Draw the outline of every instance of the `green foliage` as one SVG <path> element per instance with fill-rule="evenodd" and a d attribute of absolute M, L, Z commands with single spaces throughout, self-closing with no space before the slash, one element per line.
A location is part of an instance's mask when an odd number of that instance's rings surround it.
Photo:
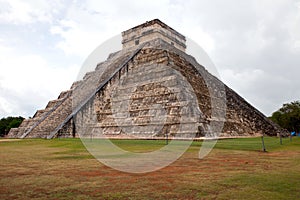
<path fill-rule="evenodd" d="M 0 121 L 0 137 L 3 137 L 8 134 L 9 130 L 12 128 L 14 128 L 19 127 L 19 126 L 22 122 L 24 119 L 24 118 L 20 116 L 18 117 L 12 117 L 2 118 Z"/>
<path fill-rule="evenodd" d="M 270 118 L 273 121 L 282 127 L 290 131 L 293 131 L 300 132 L 300 101 L 293 101 L 295 102 L 288 103 L 283 105 L 278 111 L 274 112 Z"/>

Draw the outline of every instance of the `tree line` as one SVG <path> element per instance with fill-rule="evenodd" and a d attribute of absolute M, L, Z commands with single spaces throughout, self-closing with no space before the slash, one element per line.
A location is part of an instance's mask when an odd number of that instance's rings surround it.
<path fill-rule="evenodd" d="M 19 126 L 22 122 L 24 119 L 24 118 L 20 116 L 18 117 L 10 117 L 2 118 L 0 121 L 0 137 L 5 137 L 3 136 L 7 135 L 11 128 L 15 128 L 19 127 Z"/>
<path fill-rule="evenodd" d="M 295 132 L 300 133 L 300 101 L 294 101 L 294 102 L 283 104 L 283 105 L 278 111 L 274 112 L 270 118 L 271 120 L 281 126 L 281 127 L 286 129 L 291 132 Z"/>

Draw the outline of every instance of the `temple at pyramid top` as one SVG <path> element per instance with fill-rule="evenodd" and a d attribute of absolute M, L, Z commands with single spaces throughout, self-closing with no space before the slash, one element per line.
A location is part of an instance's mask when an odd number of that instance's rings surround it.
<path fill-rule="evenodd" d="M 123 32 L 122 33 L 122 39 L 123 49 L 133 47 L 140 44 L 159 38 L 179 49 L 184 52 L 186 48 L 186 37 L 181 34 L 158 19 L 153 19 L 155 20 L 147 21 L 147 22 L 132 28 Z"/>

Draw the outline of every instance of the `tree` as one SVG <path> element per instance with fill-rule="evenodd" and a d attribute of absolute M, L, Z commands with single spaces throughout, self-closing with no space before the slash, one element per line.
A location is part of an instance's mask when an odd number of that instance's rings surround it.
<path fill-rule="evenodd" d="M 22 122 L 24 119 L 24 118 L 20 116 L 18 117 L 12 117 L 2 118 L 0 121 L 0 137 L 3 137 L 8 134 L 8 133 L 11 128 L 15 128 L 19 127 L 19 126 Z"/>
<path fill-rule="evenodd" d="M 282 127 L 290 131 L 293 131 L 300 132 L 300 101 L 294 101 L 294 102 L 283 104 L 283 105 L 278 111 L 274 112 L 270 118 L 273 121 Z"/>

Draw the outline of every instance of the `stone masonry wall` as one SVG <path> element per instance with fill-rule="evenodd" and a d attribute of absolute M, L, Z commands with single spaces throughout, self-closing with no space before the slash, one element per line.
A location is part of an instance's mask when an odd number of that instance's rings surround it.
<path fill-rule="evenodd" d="M 179 33 L 159 20 L 155 19 L 155 20 L 150 21 L 143 24 L 139 26 L 137 26 L 126 31 L 122 32 L 122 36 L 123 40 L 122 39 L 123 49 L 133 47 L 140 44 L 151 41 L 158 38 L 162 39 L 168 43 L 183 51 L 185 51 L 186 46 L 185 43 L 186 40 L 184 36 Z"/>
<path fill-rule="evenodd" d="M 221 82 L 213 76 L 208 73 L 203 67 L 201 73 L 189 62 L 192 58 L 182 56 L 166 49 L 153 49 L 149 48 L 141 51 L 134 60 L 128 63 L 127 70 L 124 69 L 118 77 L 114 77 L 109 84 L 99 92 L 91 102 L 87 111 L 81 110 L 81 117 L 81 125 L 86 119 L 91 120 L 88 116 L 92 114 L 92 123 L 88 122 L 99 129 L 98 132 L 111 137 L 137 136 L 148 137 L 160 137 L 167 133 L 171 136 L 182 137 L 190 137 L 195 134 L 197 137 L 204 136 L 207 132 L 207 126 L 214 121 L 224 121 L 224 126 L 220 136 L 224 137 L 237 136 L 255 136 L 263 133 L 269 135 L 275 135 L 285 132 L 275 125 L 227 86 L 223 86 L 226 93 L 226 104 L 225 108 L 221 106 L 216 108 L 225 112 L 224 118 L 213 118 L 211 100 L 220 99 L 223 94 L 219 93 L 210 93 L 207 84 L 211 84 L 215 90 Z M 180 81 L 173 71 L 163 67 L 167 66 L 178 72 L 184 76 L 191 86 L 188 90 L 188 94 L 195 93 L 198 103 L 194 105 L 198 117 L 192 117 L 184 116 L 184 113 L 180 112 L 183 108 L 184 101 L 176 99 L 184 81 Z M 166 119 L 163 124 L 156 124 L 160 119 L 156 121 L 150 117 L 156 116 L 161 110 L 165 110 L 164 115 Z M 122 110 L 120 101 L 128 105 L 125 110 Z M 150 105 L 155 105 L 161 109 L 154 110 Z M 184 123 L 180 122 L 182 116 L 185 120 Z M 203 75 L 207 76 L 205 81 Z M 183 124 L 184 128 L 178 126 Z M 118 108 L 113 108 L 113 105 Z"/>
<path fill-rule="evenodd" d="M 274 124 L 241 97 L 208 72 L 192 57 L 164 42 L 156 39 L 151 45 L 143 49 L 131 60 L 127 61 L 133 51 L 118 52 L 111 55 L 107 61 L 99 64 L 94 72 L 87 73 L 83 80 L 73 84 L 71 90 L 61 93 L 57 100 L 50 101 L 45 109 L 37 111 L 33 118 L 24 120 L 18 129 L 14 129 L 9 133 L 9 137 L 25 137 L 34 138 L 38 137 L 45 138 L 69 116 L 74 108 L 90 95 L 93 91 L 113 74 L 121 64 L 125 63 L 123 69 L 112 77 L 108 83 L 80 109 L 78 113 L 69 120 L 58 132 L 57 137 L 76 137 L 80 134 L 90 137 L 97 137 L 103 135 L 111 137 L 163 137 L 166 133 L 171 137 L 202 137 L 209 133 L 208 127 L 217 122 L 224 125 L 219 136 L 223 137 L 240 136 L 254 136 L 262 134 L 275 136 L 279 134 L 288 134 L 283 129 Z"/>

